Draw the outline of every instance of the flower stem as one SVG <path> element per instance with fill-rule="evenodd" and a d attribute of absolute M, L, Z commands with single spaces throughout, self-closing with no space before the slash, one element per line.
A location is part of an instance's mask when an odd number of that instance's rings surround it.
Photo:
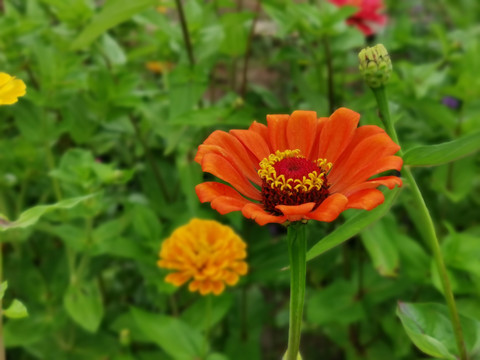
<path fill-rule="evenodd" d="M 453 293 L 451 287 L 446 268 L 436 233 L 434 224 L 425 201 L 412 173 L 410 167 L 406 166 L 403 169 L 404 175 L 412 190 L 413 194 L 413 198 L 419 210 L 420 221 L 425 225 L 425 236 L 434 258 L 435 264 L 439 272 L 445 298 L 449 311 L 450 318 L 453 328 L 457 345 L 461 360 L 468 360 L 459 317 Z M 389 109 L 385 89 L 383 86 L 378 88 L 372 89 L 376 98 L 380 114 L 388 133 L 395 142 L 400 145 L 394 126 L 390 118 Z M 399 150 L 399 155 L 403 156 L 402 150 Z"/>
<path fill-rule="evenodd" d="M 297 222 L 292 224 L 288 228 L 287 238 L 288 244 L 291 276 L 290 279 L 290 304 L 289 327 L 288 348 L 284 360 L 296 360 L 299 353 L 303 308 L 304 304 L 306 273 L 306 248 L 305 225 Z"/>

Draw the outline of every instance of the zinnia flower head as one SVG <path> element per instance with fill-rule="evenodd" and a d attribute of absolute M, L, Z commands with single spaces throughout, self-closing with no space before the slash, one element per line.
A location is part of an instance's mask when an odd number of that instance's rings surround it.
<path fill-rule="evenodd" d="M 234 286 L 239 280 L 239 276 L 247 274 L 248 266 L 245 261 L 246 255 L 246 243 L 229 227 L 212 220 L 192 219 L 189 223 L 176 229 L 169 238 L 162 243 L 160 254 L 160 259 L 157 263 L 159 267 L 177 271 L 166 276 L 165 281 L 178 287 L 191 280 L 189 290 L 193 292 L 199 291 L 202 296 L 211 293 L 218 295 L 224 291 L 225 285 Z"/>
<path fill-rule="evenodd" d="M 347 24 L 355 26 L 367 36 L 374 34 L 379 27 L 383 27 L 387 21 L 387 16 L 379 12 L 383 9 L 383 4 L 382 0 L 328 0 L 332 3 L 340 7 L 345 6 L 354 6 L 359 8 L 359 10 L 347 20 Z"/>
<path fill-rule="evenodd" d="M 10 105 L 15 103 L 18 101 L 18 97 L 22 96 L 26 94 L 26 87 L 25 83 L 21 80 L 11 76 L 8 74 L 0 71 L 0 105 Z"/>
<path fill-rule="evenodd" d="M 196 186 L 196 192 L 201 202 L 210 202 L 212 208 L 223 214 L 240 210 L 245 217 L 253 219 L 260 225 L 290 221 L 302 221 L 310 219 L 328 222 L 335 220 L 343 210 L 353 208 L 370 210 L 384 202 L 383 193 L 377 189 L 381 184 L 391 189 L 402 184 L 401 179 L 395 176 L 371 177 L 387 170 L 401 170 L 402 158 L 393 155 L 400 149 L 382 129 L 372 125 L 357 127 L 360 115 L 346 108 L 340 108 L 328 118 L 318 118 L 314 111 L 296 111 L 289 115 L 267 115 L 267 126 L 254 122 L 248 130 L 215 131 L 199 147 L 195 160 L 201 165 L 204 172 L 209 172 L 230 185 L 217 182 L 205 182 Z"/>

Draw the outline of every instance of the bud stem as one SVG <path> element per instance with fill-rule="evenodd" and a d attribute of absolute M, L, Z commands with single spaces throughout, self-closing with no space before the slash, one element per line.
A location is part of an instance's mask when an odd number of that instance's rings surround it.
<path fill-rule="evenodd" d="M 289 251 L 290 267 L 291 276 L 290 281 L 290 304 L 289 327 L 288 347 L 284 360 L 296 360 L 299 352 L 302 319 L 305 293 L 306 271 L 306 248 L 305 225 L 299 222 L 293 222 L 288 228 L 287 238 Z"/>
<path fill-rule="evenodd" d="M 410 167 L 405 166 L 402 171 L 413 192 L 413 198 L 417 207 L 420 211 L 421 221 L 425 226 L 425 238 L 433 254 L 435 264 L 439 272 L 443 289 L 443 293 L 449 310 L 450 319 L 454 332 L 457 345 L 461 360 L 468 360 L 466 349 L 459 317 L 454 297 L 441 251 L 434 224 L 425 201 L 412 173 Z M 379 108 L 380 116 L 384 123 L 388 134 L 400 146 L 393 122 L 391 121 L 385 87 L 382 86 L 377 88 L 372 88 Z M 403 156 L 402 150 L 399 150 L 398 155 Z"/>

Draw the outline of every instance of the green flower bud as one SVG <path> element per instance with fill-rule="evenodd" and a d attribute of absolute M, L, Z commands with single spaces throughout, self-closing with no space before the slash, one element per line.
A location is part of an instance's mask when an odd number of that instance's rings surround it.
<path fill-rule="evenodd" d="M 368 86 L 372 88 L 377 88 L 386 84 L 389 80 L 392 69 L 390 57 L 385 47 L 381 44 L 378 44 L 373 47 L 368 47 L 362 50 L 358 55 L 360 63 L 359 68 Z"/>

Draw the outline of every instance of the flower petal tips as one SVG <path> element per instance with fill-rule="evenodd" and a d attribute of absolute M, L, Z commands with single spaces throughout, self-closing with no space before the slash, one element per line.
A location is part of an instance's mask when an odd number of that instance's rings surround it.
<path fill-rule="evenodd" d="M 26 94 L 26 87 L 25 83 L 21 80 L 11 76 L 6 73 L 0 72 L 0 105 L 10 105 L 15 103 L 18 101 L 18 97 L 22 96 Z"/>
<path fill-rule="evenodd" d="M 228 133 L 216 131 L 200 146 L 195 160 L 202 166 L 202 170 L 211 173 L 227 183 L 207 182 L 195 186 L 200 202 L 210 202 L 212 207 L 222 214 L 240 210 L 245 217 L 253 219 L 259 224 L 277 223 L 311 220 L 329 222 L 334 220 L 345 210 L 351 208 L 370 210 L 383 203 L 383 194 L 375 189 L 382 185 L 391 188 L 402 185 L 401 179 L 391 175 L 374 178 L 377 174 L 392 170 L 401 170 L 402 159 L 394 155 L 399 149 L 382 128 L 370 125 L 357 127 L 360 115 L 348 108 L 340 108 L 328 118 L 318 118 L 314 111 L 297 111 L 290 115 L 267 115 L 267 126 L 255 122 L 248 130 L 232 130 Z"/>
<path fill-rule="evenodd" d="M 364 35 L 369 36 L 374 34 L 386 24 L 388 19 L 387 16 L 382 13 L 384 6 L 382 0 L 330 0 L 328 1 L 339 7 L 348 6 L 354 6 L 358 8 L 357 12 L 347 19 L 347 24 L 358 28 Z"/>
<path fill-rule="evenodd" d="M 179 287 L 189 281 L 189 290 L 193 292 L 198 291 L 202 295 L 212 294 L 219 295 L 224 291 L 225 285 L 234 286 L 238 281 L 240 276 L 247 274 L 248 266 L 245 261 L 246 255 L 246 244 L 231 228 L 212 220 L 192 219 L 189 223 L 176 229 L 169 238 L 163 242 L 159 253 L 160 259 L 157 263 L 159 267 L 175 271 L 166 276 L 165 281 Z"/>

